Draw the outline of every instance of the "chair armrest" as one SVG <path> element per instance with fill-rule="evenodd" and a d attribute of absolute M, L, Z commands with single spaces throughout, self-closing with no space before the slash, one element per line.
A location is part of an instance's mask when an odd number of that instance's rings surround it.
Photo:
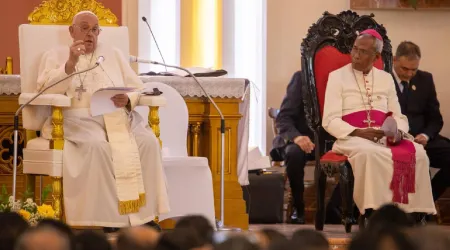
<path fill-rule="evenodd" d="M 138 106 L 145 106 L 158 107 L 162 107 L 166 105 L 166 98 L 162 96 L 157 96 L 141 95 L 138 104 Z"/>
<path fill-rule="evenodd" d="M 47 106 L 66 107 L 70 107 L 71 105 L 71 98 L 65 95 L 59 94 L 42 94 L 42 95 L 38 97 L 30 103 L 30 105 Z M 33 98 L 36 94 L 37 93 L 21 93 L 19 97 L 19 104 L 23 104 L 27 102 Z"/>

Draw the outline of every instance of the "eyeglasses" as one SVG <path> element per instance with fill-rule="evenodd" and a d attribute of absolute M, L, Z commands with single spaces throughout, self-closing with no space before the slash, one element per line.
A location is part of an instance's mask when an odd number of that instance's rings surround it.
<path fill-rule="evenodd" d="M 91 28 L 88 26 L 84 26 L 72 25 L 78 27 L 79 27 L 81 32 L 85 34 L 89 34 L 87 33 L 91 32 L 95 35 L 98 35 L 101 31 L 101 29 L 97 26 L 96 26 L 92 28 Z"/>
<path fill-rule="evenodd" d="M 354 53 L 359 53 L 357 54 L 367 56 L 371 55 L 376 54 L 374 51 L 370 51 L 363 49 L 361 49 L 355 46 L 353 46 L 351 52 Z"/>

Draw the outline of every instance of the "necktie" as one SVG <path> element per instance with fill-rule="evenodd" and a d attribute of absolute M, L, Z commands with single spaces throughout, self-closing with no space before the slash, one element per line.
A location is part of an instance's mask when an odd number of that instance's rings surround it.
<path fill-rule="evenodd" d="M 408 95 L 409 89 L 409 83 L 405 81 L 401 81 L 401 83 L 403 87 L 402 95 L 405 97 L 409 96 Z"/>

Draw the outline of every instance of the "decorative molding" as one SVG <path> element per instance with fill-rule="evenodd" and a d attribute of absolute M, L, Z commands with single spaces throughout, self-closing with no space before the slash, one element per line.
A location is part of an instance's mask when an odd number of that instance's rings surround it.
<path fill-rule="evenodd" d="M 104 7 L 104 5 L 94 0 L 46 0 L 33 10 L 33 11 L 28 17 L 28 21 L 32 24 L 54 24 L 67 25 L 72 23 L 72 19 L 78 12 L 83 11 L 89 10 L 96 14 L 99 20 L 99 24 L 102 26 L 118 26 L 118 19 L 116 15 L 112 13 L 110 9 Z"/>
<path fill-rule="evenodd" d="M 0 142 L 1 140 L 0 147 L 0 174 L 13 174 L 13 150 L 14 126 L 0 126 Z M 22 151 L 24 147 L 24 132 L 21 128 L 19 131 L 18 148 L 18 158 L 17 173 L 22 174 L 22 165 L 23 153 Z"/>

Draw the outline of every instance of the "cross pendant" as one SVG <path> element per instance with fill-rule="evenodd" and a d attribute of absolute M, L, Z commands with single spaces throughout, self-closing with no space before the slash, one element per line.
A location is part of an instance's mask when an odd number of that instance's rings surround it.
<path fill-rule="evenodd" d="M 368 115 L 366 120 L 362 121 L 367 124 L 368 124 L 368 127 L 371 128 L 371 124 L 374 123 L 375 123 L 375 122 L 371 120 L 370 116 Z"/>
<path fill-rule="evenodd" d="M 86 92 L 86 89 L 82 87 L 84 86 L 80 85 L 79 87 L 76 87 L 75 91 L 78 92 L 78 100 L 81 100 L 82 94 L 84 92 Z"/>

